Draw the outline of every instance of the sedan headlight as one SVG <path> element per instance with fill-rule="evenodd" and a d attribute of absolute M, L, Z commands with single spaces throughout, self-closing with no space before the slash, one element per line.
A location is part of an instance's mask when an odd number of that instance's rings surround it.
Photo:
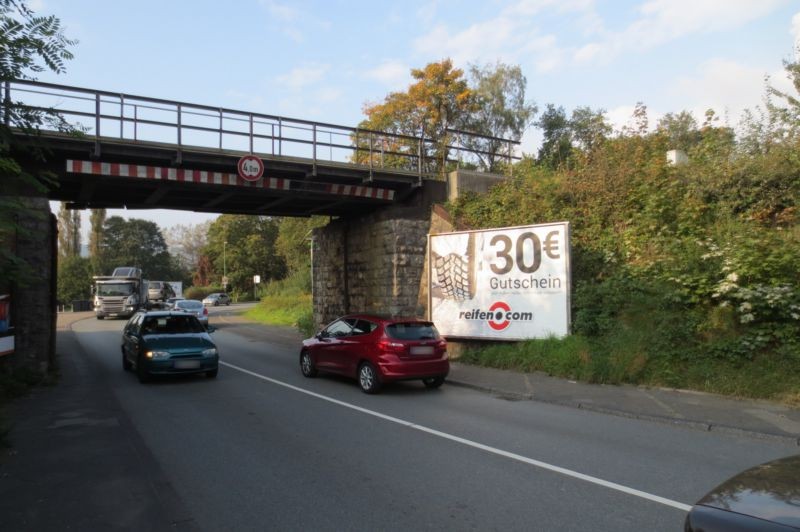
<path fill-rule="evenodd" d="M 217 354 L 218 353 L 217 348 L 208 348 L 210 349 L 206 349 L 201 353 L 205 356 L 213 356 Z"/>
<path fill-rule="evenodd" d="M 166 351 L 150 351 L 146 352 L 146 357 L 150 359 L 167 358 L 170 354 L 170 353 Z"/>

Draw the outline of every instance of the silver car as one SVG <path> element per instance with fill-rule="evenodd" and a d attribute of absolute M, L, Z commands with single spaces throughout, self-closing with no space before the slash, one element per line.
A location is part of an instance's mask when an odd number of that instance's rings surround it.
<path fill-rule="evenodd" d="M 209 306 L 230 305 L 231 300 L 227 293 L 212 293 L 203 299 L 202 303 Z"/>
<path fill-rule="evenodd" d="M 175 301 L 173 310 L 187 312 L 195 315 L 200 322 L 207 328 L 209 320 L 208 315 L 208 309 L 204 306 L 202 302 L 198 300 L 183 299 L 181 300 Z"/>

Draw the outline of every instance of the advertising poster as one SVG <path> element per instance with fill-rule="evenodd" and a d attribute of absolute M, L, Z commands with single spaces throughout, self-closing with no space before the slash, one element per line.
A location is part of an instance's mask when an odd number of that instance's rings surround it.
<path fill-rule="evenodd" d="M 11 318 L 11 297 L 7 294 L 0 294 L 0 356 L 10 354 L 14 352 L 14 330 Z"/>
<path fill-rule="evenodd" d="M 455 338 L 519 340 L 552 336 L 562 337 L 570 333 L 570 271 L 569 222 L 551 224 L 429 235 L 429 306 L 431 319 L 443 335 Z"/>

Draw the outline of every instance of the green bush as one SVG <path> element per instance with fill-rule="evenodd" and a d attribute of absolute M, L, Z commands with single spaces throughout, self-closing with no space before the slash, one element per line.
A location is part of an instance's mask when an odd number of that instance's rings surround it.
<path fill-rule="evenodd" d="M 295 326 L 304 335 L 311 336 L 314 332 L 310 283 L 310 269 L 302 268 L 295 271 L 291 276 L 279 281 L 272 281 L 266 284 L 260 302 L 244 315 L 250 318 L 267 324 Z"/>

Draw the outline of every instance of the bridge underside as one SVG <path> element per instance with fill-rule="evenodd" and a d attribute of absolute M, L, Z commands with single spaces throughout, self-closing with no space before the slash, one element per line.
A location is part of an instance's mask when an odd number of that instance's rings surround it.
<path fill-rule="evenodd" d="M 403 202 L 421 188 L 421 178 L 414 173 L 401 170 L 371 169 L 362 165 L 260 154 L 265 166 L 264 176 L 256 182 L 248 182 L 237 176 L 237 162 L 246 152 L 185 147 L 177 151 L 174 145 L 140 142 L 135 144 L 104 139 L 97 143 L 93 140 L 49 133 L 39 139 L 46 151 L 46 162 L 35 165 L 50 171 L 58 177 L 58 186 L 49 190 L 48 199 L 66 202 L 71 209 L 92 208 L 165 209 L 220 213 L 280 216 L 304 216 L 319 215 L 351 217 Z"/>

